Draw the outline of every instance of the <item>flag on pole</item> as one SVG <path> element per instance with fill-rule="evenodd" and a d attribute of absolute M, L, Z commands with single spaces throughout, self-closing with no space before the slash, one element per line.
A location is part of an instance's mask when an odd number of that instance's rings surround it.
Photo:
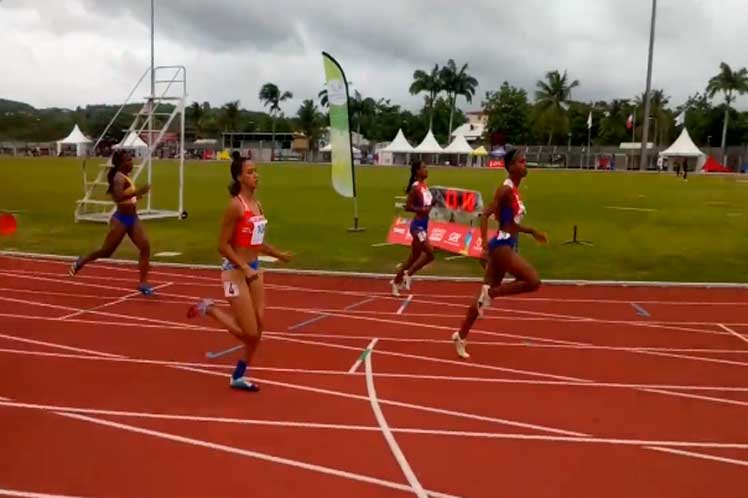
<path fill-rule="evenodd" d="M 634 123 L 633 124 L 634 118 L 633 113 L 629 115 L 626 122 L 626 127 L 627 129 L 631 129 L 632 128 Z"/>
<path fill-rule="evenodd" d="M 685 123 L 685 111 L 684 109 L 675 119 L 675 126 L 683 126 Z"/>
<path fill-rule="evenodd" d="M 349 100 L 348 85 L 343 70 L 334 58 L 323 51 L 323 62 L 326 79 L 330 124 L 330 137 L 332 172 L 332 184 L 335 191 L 342 196 L 350 198 L 356 195 L 353 158 L 350 129 L 348 104 Z"/>
<path fill-rule="evenodd" d="M 591 110 L 588 116 L 587 125 L 588 129 L 591 129 L 592 127 L 592 113 Z"/>

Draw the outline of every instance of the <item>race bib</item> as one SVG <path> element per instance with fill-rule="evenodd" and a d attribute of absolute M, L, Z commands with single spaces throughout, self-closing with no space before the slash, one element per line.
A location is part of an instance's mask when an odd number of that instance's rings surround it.
<path fill-rule="evenodd" d="M 266 228 L 268 221 L 264 216 L 255 216 L 250 219 L 253 225 L 253 230 L 251 240 L 251 245 L 255 246 L 263 244 Z"/>
<path fill-rule="evenodd" d="M 423 206 L 426 207 L 430 207 L 433 201 L 433 197 L 430 190 L 427 188 L 423 188 L 421 191 L 423 199 Z"/>

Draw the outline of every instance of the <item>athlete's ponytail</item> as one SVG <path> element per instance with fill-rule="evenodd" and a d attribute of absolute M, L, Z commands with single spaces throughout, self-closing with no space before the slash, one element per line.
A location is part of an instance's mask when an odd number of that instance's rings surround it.
<path fill-rule="evenodd" d="M 411 171 L 409 180 L 405 190 L 406 194 L 409 193 L 416 179 L 417 175 L 417 171 L 419 170 L 423 163 L 420 159 L 415 159 L 411 161 Z"/>
<path fill-rule="evenodd" d="M 230 171 L 232 180 L 228 187 L 229 192 L 232 197 L 238 196 L 241 190 L 241 185 L 239 181 L 239 177 L 241 176 L 243 165 L 245 160 L 237 150 L 232 153 L 232 162 L 230 167 Z"/>

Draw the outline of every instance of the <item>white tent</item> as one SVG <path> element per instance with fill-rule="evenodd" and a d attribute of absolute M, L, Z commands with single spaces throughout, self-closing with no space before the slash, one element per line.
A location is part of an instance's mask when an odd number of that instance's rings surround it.
<path fill-rule="evenodd" d="M 131 131 L 121 142 L 112 148 L 137 149 L 147 149 L 148 145 L 141 139 L 135 131 Z"/>
<path fill-rule="evenodd" d="M 457 154 L 457 160 L 456 165 L 459 166 L 461 165 L 460 156 L 463 155 L 466 157 L 474 152 L 472 148 L 467 141 L 464 135 L 460 134 L 455 137 L 451 144 L 446 147 L 443 152 L 446 154 Z M 466 164 L 468 165 L 469 160 Z"/>
<path fill-rule="evenodd" d="M 431 130 L 430 129 L 423 141 L 412 151 L 416 153 L 427 154 L 440 154 L 444 152 L 442 148 L 438 143 L 435 138 Z"/>
<path fill-rule="evenodd" d="M 671 157 L 675 156 L 680 157 L 700 157 L 705 155 L 693 142 L 685 126 L 679 137 L 669 148 L 659 154 L 665 157 Z"/>
<path fill-rule="evenodd" d="M 134 152 L 135 156 L 141 158 L 147 156 L 148 145 L 141 139 L 135 131 L 131 131 L 120 143 L 111 147 L 114 149 L 125 149 Z"/>
<path fill-rule="evenodd" d="M 379 164 L 397 164 L 395 154 L 404 154 L 404 163 L 409 162 L 410 154 L 414 152 L 414 149 L 405 137 L 401 128 L 394 139 L 384 148 L 377 151 Z"/>
<path fill-rule="evenodd" d="M 695 170 L 701 170 L 706 160 L 706 156 L 693 142 L 686 128 L 684 127 L 680 135 L 671 146 L 659 154 L 664 157 L 697 158 Z"/>
<path fill-rule="evenodd" d="M 362 157 L 362 153 L 361 150 L 354 146 L 352 146 L 353 156 L 354 162 L 356 161 L 360 161 Z M 331 144 L 328 144 L 318 150 L 323 153 L 331 154 L 332 150 Z"/>
<path fill-rule="evenodd" d="M 402 153 L 411 153 L 415 150 L 406 139 L 403 133 L 402 129 L 400 129 L 397 134 L 393 141 L 386 147 L 379 152 Z"/>
<path fill-rule="evenodd" d="M 320 149 L 320 152 L 331 152 L 332 149 L 331 144 L 326 145 Z M 355 146 L 351 148 L 353 149 L 354 157 L 360 157 L 361 155 L 361 150 L 355 147 Z"/>
<path fill-rule="evenodd" d="M 67 137 L 61 140 L 57 141 L 57 152 L 59 156 L 62 149 L 63 145 L 68 145 L 75 146 L 77 156 L 85 156 L 90 148 L 91 140 L 82 133 L 77 124 L 75 124 L 74 128 Z"/>
<path fill-rule="evenodd" d="M 449 154 L 473 154 L 473 149 L 468 143 L 464 135 L 457 135 L 450 145 L 444 149 L 443 152 Z"/>

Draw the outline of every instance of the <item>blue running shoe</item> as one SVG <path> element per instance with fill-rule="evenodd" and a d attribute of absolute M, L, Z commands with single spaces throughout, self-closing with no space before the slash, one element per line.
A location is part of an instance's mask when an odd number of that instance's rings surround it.
<path fill-rule="evenodd" d="M 152 287 L 149 284 L 145 283 L 141 283 L 138 287 L 138 291 L 145 296 L 149 296 L 153 295 L 154 291 Z"/>
<path fill-rule="evenodd" d="M 81 259 L 79 256 L 72 264 L 69 270 L 69 275 L 71 276 L 75 276 L 80 269 L 80 263 Z"/>

